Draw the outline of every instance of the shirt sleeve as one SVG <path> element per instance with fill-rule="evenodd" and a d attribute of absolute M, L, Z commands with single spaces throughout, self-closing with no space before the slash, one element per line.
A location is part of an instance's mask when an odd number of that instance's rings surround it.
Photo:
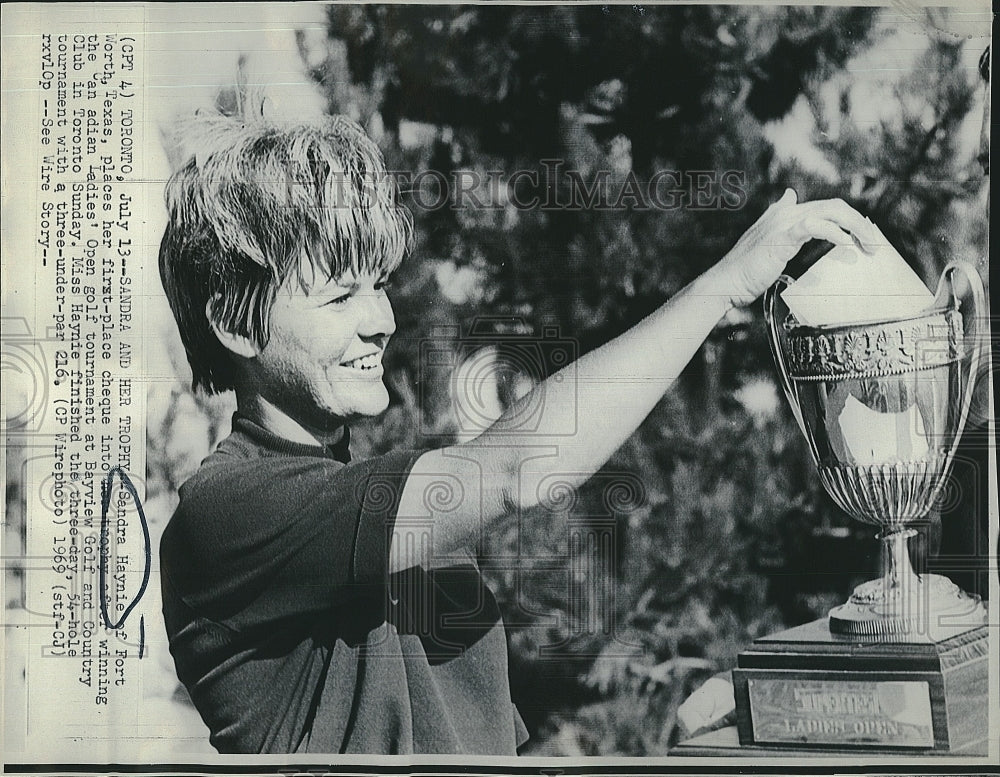
<path fill-rule="evenodd" d="M 424 450 L 404 450 L 346 465 L 323 458 L 287 456 L 238 461 L 198 473 L 182 490 L 170 547 L 163 556 L 164 572 L 187 605 L 203 616 L 236 630 L 270 626 L 281 620 L 349 605 L 368 607 L 374 615 L 384 608 L 390 542 L 402 491 L 412 466 Z"/>

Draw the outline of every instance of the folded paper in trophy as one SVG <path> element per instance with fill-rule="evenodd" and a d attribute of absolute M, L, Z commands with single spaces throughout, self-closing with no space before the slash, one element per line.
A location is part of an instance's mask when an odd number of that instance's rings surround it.
<path fill-rule="evenodd" d="M 871 255 L 854 246 L 836 246 L 815 263 L 809 270 L 782 292 L 781 297 L 800 324 L 811 326 L 842 325 L 879 320 L 887 320 L 918 314 L 933 303 L 934 296 L 894 248 L 885 241 Z"/>

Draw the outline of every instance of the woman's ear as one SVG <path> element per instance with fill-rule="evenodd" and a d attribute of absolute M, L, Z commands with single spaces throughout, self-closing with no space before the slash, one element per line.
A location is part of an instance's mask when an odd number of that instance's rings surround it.
<path fill-rule="evenodd" d="M 221 295 L 217 293 L 206 302 L 205 314 L 212 330 L 221 344 L 232 353 L 249 359 L 257 356 L 260 350 L 251 338 L 229 331 L 218 319 L 215 312 Z"/>

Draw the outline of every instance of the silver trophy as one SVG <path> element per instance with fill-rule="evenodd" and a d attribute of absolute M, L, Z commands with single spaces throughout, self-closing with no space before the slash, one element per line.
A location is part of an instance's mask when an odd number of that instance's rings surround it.
<path fill-rule="evenodd" d="M 970 409 L 975 381 L 984 355 L 984 291 L 978 272 L 966 262 L 954 261 L 944 269 L 934 304 L 919 315 L 838 326 L 804 326 L 790 313 L 779 293 L 794 281 L 784 275 L 765 295 L 765 312 L 774 359 L 794 415 L 806 439 L 824 487 L 839 506 L 855 519 L 878 526 L 882 549 L 882 577 L 857 586 L 847 602 L 829 612 L 829 629 L 835 634 L 906 641 L 947 637 L 985 623 L 986 610 L 979 598 L 965 593 L 945 576 L 915 573 L 909 558 L 908 540 L 917 534 L 916 526 L 925 523 L 945 482 Z"/>

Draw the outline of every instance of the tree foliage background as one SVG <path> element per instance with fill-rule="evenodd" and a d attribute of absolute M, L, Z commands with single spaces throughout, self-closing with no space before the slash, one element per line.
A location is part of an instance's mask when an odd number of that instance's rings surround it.
<path fill-rule="evenodd" d="M 356 118 L 378 140 L 393 171 L 439 171 L 449 182 L 462 173 L 537 171 L 538 185 L 522 177 L 517 197 L 567 197 L 567 181 L 545 181 L 552 159 L 590 181 L 606 170 L 611 192 L 664 171 L 739 172 L 742 196 L 737 208 L 643 208 L 634 198 L 606 208 L 518 208 L 504 191 L 497 207 L 422 207 L 427 191 L 403 192 L 416 219 L 415 251 L 397 274 L 393 294 L 398 324 L 386 377 L 394 400 L 385 417 L 352 431 L 358 458 L 397 447 L 447 443 L 467 432 L 451 372 L 431 369 L 426 348 L 461 356 L 485 343 L 496 346 L 488 380 L 499 407 L 556 367 L 549 344 L 560 338 L 582 354 L 634 324 L 713 263 L 788 185 L 804 200 L 840 196 L 872 218 L 933 288 L 945 263 L 956 256 L 977 262 L 987 282 L 985 184 L 974 162 L 983 88 L 973 65 L 984 44 L 912 31 L 916 53 L 890 81 L 874 76 L 889 53 L 906 49 L 905 21 L 883 9 L 822 7 L 338 5 L 328 8 L 325 35 L 297 35 L 299 56 L 330 110 Z M 805 446 L 778 391 L 758 306 L 720 323 L 671 392 L 589 486 L 484 540 L 479 559 L 504 608 L 510 638 L 512 693 L 533 735 L 524 753 L 544 755 L 662 755 L 676 740 L 675 708 L 707 677 L 734 664 L 737 653 L 755 637 L 822 615 L 876 569 L 876 542 L 831 505 L 817 484 Z M 178 487 L 227 428 L 232 399 L 192 396 L 182 352 L 173 344 L 177 384 L 158 387 L 149 428 L 147 513 L 169 517 Z M 482 188 L 471 193 L 496 205 L 495 193 Z M 539 343 L 525 362 L 524 342 Z"/>

